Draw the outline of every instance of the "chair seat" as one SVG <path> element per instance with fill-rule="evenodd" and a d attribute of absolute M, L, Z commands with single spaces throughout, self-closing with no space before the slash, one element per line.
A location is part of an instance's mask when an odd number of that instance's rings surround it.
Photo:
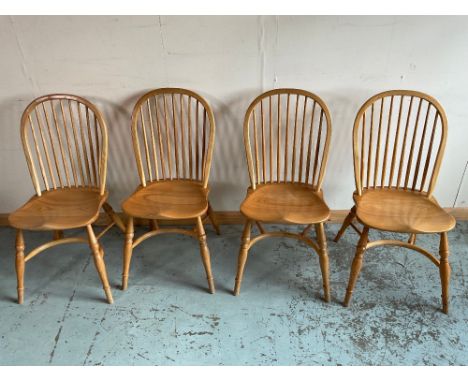
<path fill-rule="evenodd" d="M 298 184 L 284 183 L 278 183 L 276 184 L 258 185 L 257 188 L 249 193 L 241 206 L 241 213 L 249 219 L 266 222 L 274 222 L 296 224 L 308 224 L 319 223 L 327 220 L 330 215 L 330 211 L 323 199 L 321 193 L 316 192 L 311 186 Z"/>
<path fill-rule="evenodd" d="M 362 197 L 355 194 L 354 198 L 356 203 L 356 216 L 360 222 L 372 228 L 387 231 L 407 233 L 435 233 L 446 232 L 455 227 L 456 220 L 439 206 L 436 200 L 421 193 L 398 189 L 369 189 L 364 191 Z"/>
<path fill-rule="evenodd" d="M 101 207 L 107 198 L 107 194 L 100 195 L 99 189 L 79 187 L 80 188 L 66 188 L 48 191 L 44 191 L 41 196 L 34 196 L 26 203 L 21 207 L 9 215 L 8 219 L 10 225 L 18 229 L 37 230 L 59 230 L 83 227 L 94 222 L 98 218 Z"/>
<path fill-rule="evenodd" d="M 139 187 L 122 205 L 123 211 L 130 216 L 148 219 L 166 219 L 170 220 L 195 218 L 204 214 L 208 208 L 207 190 L 203 188 L 203 183 L 188 180 L 172 180 L 168 181 L 157 181 L 149 184 L 145 187 Z"/>

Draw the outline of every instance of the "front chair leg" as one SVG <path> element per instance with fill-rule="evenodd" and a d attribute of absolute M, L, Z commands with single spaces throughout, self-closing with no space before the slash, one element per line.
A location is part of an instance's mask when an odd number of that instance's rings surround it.
<path fill-rule="evenodd" d="M 201 217 L 197 217 L 197 231 L 199 242 L 201 255 L 203 264 L 205 269 L 210 293 L 213 294 L 215 293 L 215 289 L 214 282 L 212 274 L 211 267 L 210 255 L 206 239 L 206 235 Z"/>
<path fill-rule="evenodd" d="M 17 277 L 17 288 L 18 304 L 22 304 L 24 300 L 24 271 L 25 267 L 24 254 L 25 245 L 24 242 L 23 231 L 20 229 L 18 229 L 16 235 L 16 261 L 15 261 Z"/>
<path fill-rule="evenodd" d="M 88 225 L 87 227 L 89 243 L 91 250 L 92 248 L 94 263 L 102 283 L 107 299 L 108 303 L 113 304 L 113 299 L 110 286 L 108 280 L 106 269 L 103 257 L 103 250 L 100 246 L 96 238 L 95 234 L 91 225 Z"/>
<path fill-rule="evenodd" d="M 344 302 L 344 306 L 348 306 L 351 299 L 354 287 L 359 275 L 362 266 L 363 258 L 366 248 L 368 240 L 368 235 L 369 227 L 364 226 L 360 239 L 358 243 L 355 256 L 353 260 L 350 275 L 349 281 Z"/>
<path fill-rule="evenodd" d="M 318 253 L 323 282 L 324 296 L 324 300 L 329 303 L 330 299 L 329 276 L 329 262 L 327 248 L 327 244 L 324 227 L 324 222 L 319 224 L 315 225 L 317 239 L 319 247 L 319 253 Z"/>
<path fill-rule="evenodd" d="M 247 259 L 250 242 L 250 240 L 252 221 L 248 219 L 245 224 L 242 237 L 242 241 L 239 254 L 238 261 L 237 274 L 235 282 L 234 295 L 238 296 L 239 294 L 245 266 Z"/>
<path fill-rule="evenodd" d="M 126 233 L 124 246 L 123 259 L 122 283 L 122 290 L 126 290 L 128 285 L 128 281 L 129 271 L 132 254 L 133 245 L 134 229 L 134 222 L 133 217 L 129 216 L 127 222 Z"/>
<path fill-rule="evenodd" d="M 357 207 L 353 206 L 348 214 L 345 219 L 340 229 L 334 239 L 334 242 L 338 242 L 339 241 L 341 237 L 352 222 L 356 215 L 356 208 Z"/>
<path fill-rule="evenodd" d="M 448 241 L 447 232 L 440 233 L 440 245 L 439 249 L 440 259 L 439 271 L 441 280 L 442 288 L 442 294 L 443 312 L 448 315 L 449 305 L 449 288 L 450 276 L 451 272 L 450 265 L 448 260 L 449 254 L 449 248 Z"/>

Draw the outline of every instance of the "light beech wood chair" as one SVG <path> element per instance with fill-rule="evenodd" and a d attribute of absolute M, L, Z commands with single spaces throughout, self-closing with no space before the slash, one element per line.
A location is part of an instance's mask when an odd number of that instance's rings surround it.
<path fill-rule="evenodd" d="M 106 201 L 108 196 L 105 186 L 108 150 L 107 128 L 104 119 L 98 109 L 86 99 L 77 96 L 64 94 L 53 94 L 37 98 L 25 109 L 21 121 L 21 136 L 27 162 L 36 194 L 24 205 L 9 215 L 9 224 L 17 230 L 16 239 L 16 266 L 18 289 L 18 302 L 23 304 L 24 294 L 24 277 L 25 263 L 46 249 L 62 244 L 73 243 L 88 243 L 92 251 L 95 264 L 109 304 L 113 302 L 105 266 L 103 249 L 98 240 L 116 223 L 123 231 L 125 226 Z M 53 240 L 34 249 L 25 256 L 23 230 L 44 231 L 53 230 Z M 101 207 L 111 219 L 111 223 L 96 236 L 92 225 L 98 218 Z M 87 238 L 79 237 L 64 237 L 63 231 L 83 227 L 87 228 Z"/>
<path fill-rule="evenodd" d="M 354 166 L 356 189 L 353 196 L 355 203 L 335 238 L 337 242 L 349 226 L 356 230 L 360 236 L 352 266 L 344 303 L 345 307 L 349 304 L 355 284 L 361 270 L 364 254 L 367 249 L 385 245 L 398 246 L 411 249 L 422 254 L 439 268 L 442 287 L 443 312 L 448 314 L 450 268 L 448 259 L 449 255 L 447 232 L 454 228 L 456 220 L 440 207 L 433 195 L 445 147 L 447 135 L 447 118 L 442 106 L 432 97 L 421 92 L 404 90 L 393 90 L 378 94 L 370 98 L 359 110 L 354 123 L 353 139 Z M 440 259 L 415 244 L 417 234 L 440 234 Z M 369 242 L 368 235 L 370 229 L 410 234 L 408 242 L 396 240 L 380 240 Z M 361 231 L 354 223 L 355 219 L 364 226 Z"/>
<path fill-rule="evenodd" d="M 126 289 L 128 284 L 129 270 L 133 249 L 148 238 L 165 233 L 174 233 L 188 235 L 198 239 L 202 260 L 207 276 L 209 291 L 214 294 L 215 288 L 211 268 L 210 256 L 203 221 L 208 217 L 219 235 L 219 228 L 215 220 L 208 198 L 209 189 L 208 182 L 211 165 L 215 134 L 215 123 L 213 113 L 207 101 L 199 95 L 189 90 L 177 88 L 162 88 L 148 92 L 137 101 L 132 114 L 132 138 L 138 171 L 141 183 L 135 191 L 122 205 L 123 210 L 128 216 L 124 254 L 122 281 L 122 290 Z M 158 220 L 165 221 L 187 220 L 196 222 L 194 230 L 175 228 L 159 228 Z M 151 230 L 134 240 L 134 218 L 148 219 L 151 223 Z"/>
<path fill-rule="evenodd" d="M 235 295 L 239 294 L 249 249 L 256 243 L 264 238 L 281 236 L 300 240 L 314 249 L 318 254 L 322 274 L 325 302 L 330 300 L 328 256 L 324 225 L 330 215 L 330 211 L 323 198 L 322 186 L 328 155 L 331 132 L 331 120 L 329 110 L 323 101 L 315 94 L 300 89 L 276 89 L 262 94 L 253 101 L 247 110 L 244 121 L 244 141 L 251 184 L 240 209 L 246 219 L 238 261 L 237 275 L 234 290 Z M 266 232 L 262 223 L 275 223 L 305 225 L 304 230 L 299 234 L 284 231 Z M 258 227 L 261 234 L 251 239 L 251 231 L 253 223 Z M 314 225 L 318 240 L 310 239 L 307 234 Z"/>

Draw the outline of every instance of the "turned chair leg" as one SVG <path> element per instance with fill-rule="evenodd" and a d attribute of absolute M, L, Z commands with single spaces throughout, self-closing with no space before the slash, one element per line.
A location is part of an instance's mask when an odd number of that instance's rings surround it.
<path fill-rule="evenodd" d="M 214 212 L 210 204 L 208 202 L 208 208 L 207 213 L 210 221 L 217 235 L 220 235 L 220 230 L 219 225 L 214 215 Z"/>
<path fill-rule="evenodd" d="M 235 282 L 234 294 L 235 296 L 239 295 L 242 280 L 245 266 L 247 259 L 249 248 L 252 222 L 248 219 L 245 224 L 242 237 L 242 241 L 239 254 L 238 261 L 237 274 Z"/>
<path fill-rule="evenodd" d="M 353 206 L 348 214 L 345 219 L 340 229 L 334 239 L 334 242 L 338 242 L 346 230 L 352 222 L 356 215 L 356 208 L 357 207 Z"/>
<path fill-rule="evenodd" d="M 201 255 L 203 264 L 205 269 L 210 293 L 213 294 L 215 293 L 215 288 L 211 268 L 210 253 L 208 248 L 206 239 L 206 235 L 201 217 L 197 217 L 197 231 L 199 240 L 200 250 Z"/>
<path fill-rule="evenodd" d="M 318 244 L 320 249 L 318 253 L 323 282 L 324 298 L 325 302 L 330 302 L 329 271 L 329 262 L 327 248 L 327 242 L 324 227 L 324 222 L 319 224 L 315 225 L 316 232 Z"/>
<path fill-rule="evenodd" d="M 128 286 L 128 279 L 133 247 L 134 227 L 134 221 L 133 217 L 129 217 L 127 223 L 123 255 L 123 260 L 122 283 L 122 290 L 126 290 Z"/>
<path fill-rule="evenodd" d="M 111 304 L 113 303 L 113 299 L 110 286 L 108 280 L 106 269 L 103 257 L 103 252 L 104 252 L 102 248 L 99 244 L 96 238 L 95 234 L 91 225 L 88 225 L 87 228 L 90 248 L 92 249 L 94 262 L 99 276 L 101 280 L 107 299 L 108 303 Z"/>
<path fill-rule="evenodd" d="M 440 245 L 439 249 L 440 259 L 439 271 L 441 280 L 442 290 L 442 296 L 443 312 L 448 315 L 449 305 L 449 290 L 450 276 L 451 272 L 450 265 L 448 260 L 449 254 L 449 248 L 448 241 L 447 232 L 440 233 Z"/>
<path fill-rule="evenodd" d="M 24 254 L 25 245 L 24 242 L 23 231 L 20 229 L 18 229 L 16 235 L 16 258 L 15 265 L 16 263 L 17 283 L 17 288 L 18 304 L 22 304 L 24 300 L 24 271 L 25 267 Z"/>
<path fill-rule="evenodd" d="M 349 281 L 344 302 L 344 306 L 348 306 L 351 299 L 354 287 L 359 275 L 362 266 L 363 258 L 366 248 L 368 240 L 368 235 L 369 227 L 364 226 L 360 239 L 358 243 L 355 256 L 353 260 L 350 275 Z"/>

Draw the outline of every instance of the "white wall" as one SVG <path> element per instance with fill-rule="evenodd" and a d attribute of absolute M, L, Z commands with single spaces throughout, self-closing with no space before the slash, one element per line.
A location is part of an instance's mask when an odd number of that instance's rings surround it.
<path fill-rule="evenodd" d="M 236 210 L 244 196 L 248 180 L 242 140 L 242 121 L 245 110 L 252 99 L 262 91 L 278 87 L 299 87 L 315 92 L 327 102 L 332 113 L 333 133 L 330 158 L 324 185 L 327 201 L 332 209 L 349 209 L 354 188 L 351 146 L 352 122 L 359 106 L 373 93 L 394 88 L 417 89 L 433 95 L 444 105 L 449 119 L 449 139 L 436 193 L 442 206 L 468 206 L 468 179 L 462 180 L 468 160 L 468 110 L 466 97 L 468 86 L 468 17 L 165 17 L 3 17 L 0 21 L 0 213 L 10 212 L 33 193 L 19 137 L 19 123 L 22 110 L 34 97 L 51 92 L 67 92 L 85 96 L 100 106 L 105 113 L 110 132 L 110 150 L 108 187 L 116 210 L 122 200 L 138 183 L 130 139 L 129 120 L 132 107 L 137 98 L 149 89 L 166 86 L 186 87 L 201 93 L 213 106 L 217 123 L 217 135 L 211 179 L 213 207 L 218 210 Z"/>

